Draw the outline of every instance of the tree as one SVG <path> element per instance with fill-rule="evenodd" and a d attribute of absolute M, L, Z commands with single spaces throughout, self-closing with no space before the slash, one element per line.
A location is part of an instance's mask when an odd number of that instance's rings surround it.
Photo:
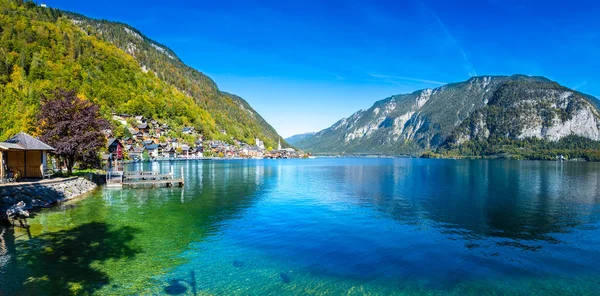
<path fill-rule="evenodd" d="M 40 112 L 38 116 L 41 139 L 56 149 L 54 153 L 65 160 L 69 175 L 76 161 L 80 161 L 86 166 L 97 166 L 99 163 L 98 151 L 105 146 L 106 140 L 102 130 L 110 127 L 109 122 L 100 116 L 98 106 L 84 99 L 77 97 L 75 90 L 68 91 L 61 89 L 57 89 L 54 93 L 53 97 L 47 97 L 43 96 L 41 100 L 42 103 Z"/>
<path fill-rule="evenodd" d="M 147 150 L 144 150 L 142 154 L 142 161 L 148 161 L 150 160 L 150 156 Z"/>
<path fill-rule="evenodd" d="M 113 122 L 113 127 L 114 125 L 113 132 L 114 136 L 117 138 L 122 139 L 127 137 L 132 138 L 133 136 L 126 126 L 122 125 L 118 122 Z"/>

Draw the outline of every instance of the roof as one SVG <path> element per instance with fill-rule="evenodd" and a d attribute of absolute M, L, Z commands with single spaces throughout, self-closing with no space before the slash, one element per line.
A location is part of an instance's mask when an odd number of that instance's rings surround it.
<path fill-rule="evenodd" d="M 144 123 L 145 124 L 140 124 L 137 126 L 139 130 L 140 129 L 145 129 L 149 126 L 148 125 Z"/>
<path fill-rule="evenodd" d="M 107 147 L 111 147 L 112 145 L 116 143 L 118 145 L 120 145 L 120 141 L 118 139 L 114 138 L 109 138 L 107 142 Z"/>
<path fill-rule="evenodd" d="M 0 146 L 7 149 L 32 150 L 36 150 L 51 151 L 55 150 L 54 148 L 31 136 L 21 131 L 20 133 L 7 140 L 4 142 L 0 142 Z"/>
<path fill-rule="evenodd" d="M 156 144 L 152 144 L 154 145 L 149 145 L 145 147 L 147 150 L 153 150 L 158 149 L 159 146 Z"/>
<path fill-rule="evenodd" d="M 19 146 L 20 145 L 10 143 L 0 142 L 0 150 L 24 150 L 23 147 Z"/>
<path fill-rule="evenodd" d="M 136 147 L 135 149 L 134 147 L 134 152 L 137 153 L 142 153 L 145 149 L 146 151 L 145 147 Z"/>

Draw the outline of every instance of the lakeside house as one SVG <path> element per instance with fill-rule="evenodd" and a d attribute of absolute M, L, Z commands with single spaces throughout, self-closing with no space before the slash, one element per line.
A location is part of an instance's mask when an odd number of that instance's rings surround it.
<path fill-rule="evenodd" d="M 162 147 L 156 144 L 150 144 L 152 145 L 145 146 L 145 150 L 148 151 L 149 156 L 153 158 L 157 158 L 162 152 Z"/>
<path fill-rule="evenodd" d="M 134 147 L 133 149 L 129 151 L 129 157 L 133 159 L 141 159 L 143 154 L 146 149 L 145 147 Z"/>
<path fill-rule="evenodd" d="M 176 157 L 176 150 L 172 147 L 168 147 L 163 150 L 163 157 L 167 158 L 172 159 Z"/>
<path fill-rule="evenodd" d="M 138 132 L 140 132 L 144 134 L 148 134 L 149 133 L 149 129 L 148 124 L 144 123 L 140 123 L 142 124 L 138 124 L 135 128 Z"/>
<path fill-rule="evenodd" d="M 108 152 L 112 155 L 112 159 L 119 160 L 123 160 L 123 146 L 119 140 L 114 138 L 109 138 L 107 144 Z"/>
<path fill-rule="evenodd" d="M 134 136 L 137 141 L 143 141 L 143 133 L 138 131 L 135 131 L 135 132 L 131 134 Z"/>
<path fill-rule="evenodd" d="M 180 148 L 182 152 L 182 156 L 186 156 L 184 157 L 189 158 L 190 147 L 187 145 L 181 145 Z"/>
<path fill-rule="evenodd" d="M 47 161 L 47 152 L 56 150 L 54 148 L 39 140 L 23 132 L 18 134 L 3 142 L 0 142 L 0 179 L 5 179 L 9 172 L 19 173 L 22 178 L 42 178 L 47 169 L 46 163 Z"/>
<path fill-rule="evenodd" d="M 181 138 L 165 123 L 158 120 L 137 115 L 119 114 L 113 113 L 113 119 L 120 122 L 131 134 L 118 139 L 123 153 L 120 159 L 126 158 L 136 160 L 141 158 L 145 150 L 152 159 L 202 158 L 212 156 L 231 158 L 241 157 L 246 158 L 297 158 L 304 157 L 303 153 L 291 148 L 283 148 L 280 138 L 277 144 L 277 150 L 267 151 L 264 141 L 256 137 L 251 144 L 232 137 L 230 141 L 215 140 L 205 139 L 201 132 L 194 127 L 189 125 L 181 127 L 180 134 L 186 136 Z M 110 145 L 117 146 L 109 149 L 111 153 L 120 145 L 113 143 L 114 133 L 108 129 L 105 134 Z M 130 119 L 136 120 L 134 124 Z M 113 159 L 118 155 L 113 154 Z"/>

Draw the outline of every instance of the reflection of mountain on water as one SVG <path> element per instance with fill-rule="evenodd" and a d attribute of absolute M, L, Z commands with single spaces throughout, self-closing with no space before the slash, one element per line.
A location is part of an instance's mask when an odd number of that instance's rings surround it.
<path fill-rule="evenodd" d="M 433 221 L 445 233 L 470 238 L 489 236 L 503 238 L 554 241 L 553 234 L 570 232 L 574 228 L 599 221 L 600 187 L 600 168 L 599 164 L 583 163 L 533 162 L 513 161 L 461 161 L 427 160 L 405 163 L 399 160 L 387 166 L 347 166 L 333 175 L 358 202 L 365 204 L 374 204 L 376 209 L 405 224 L 430 226 Z"/>

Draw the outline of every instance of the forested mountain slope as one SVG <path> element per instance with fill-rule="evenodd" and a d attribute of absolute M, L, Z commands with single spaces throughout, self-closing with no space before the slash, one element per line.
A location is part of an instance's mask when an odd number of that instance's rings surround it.
<path fill-rule="evenodd" d="M 548 142 L 556 142 L 568 137 L 572 140 L 576 137 L 596 141 L 600 140 L 600 122 L 596 99 L 566 88 L 545 78 L 515 75 L 513 76 L 496 76 L 474 77 L 464 82 L 449 84 L 438 88 L 421 90 L 409 94 L 397 95 L 375 103 L 370 109 L 359 111 L 347 118 L 340 120 L 331 127 L 296 143 L 296 147 L 319 153 L 409 154 L 416 155 L 426 150 L 436 150 L 441 147 L 446 151 L 456 149 L 476 141 L 485 147 L 471 153 L 480 153 L 501 140 L 520 141 L 532 138 Z"/>
<path fill-rule="evenodd" d="M 252 143 L 257 136 L 268 145 L 276 145 L 278 136 L 275 130 L 241 98 L 221 92 L 209 77 L 187 66 L 169 49 L 145 37 L 135 29 L 123 24 L 88 19 L 80 15 L 37 6 L 32 2 L 0 0 L 0 103 L 4 111 L 0 115 L 0 137 L 4 138 L 19 131 L 35 132 L 36 115 L 40 96 L 49 94 L 57 88 L 76 89 L 80 95 L 100 105 L 102 112 L 108 117 L 111 112 L 136 114 L 167 121 L 174 127 L 194 126 L 209 138 L 226 140 L 232 137 Z"/>

